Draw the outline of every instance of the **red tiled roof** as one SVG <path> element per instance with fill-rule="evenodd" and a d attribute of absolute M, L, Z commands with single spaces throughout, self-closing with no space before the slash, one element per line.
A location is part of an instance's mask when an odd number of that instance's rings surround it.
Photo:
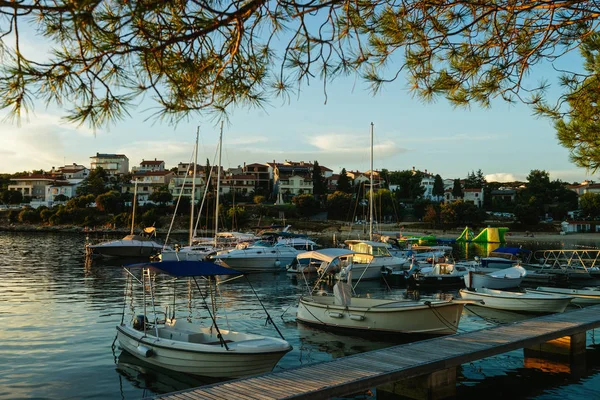
<path fill-rule="evenodd" d="M 251 167 L 267 167 L 267 165 L 258 163 L 251 163 L 253 164 L 249 164 L 245 166 L 246 168 Z"/>
<path fill-rule="evenodd" d="M 10 179 L 13 180 L 53 180 L 57 179 L 57 176 L 54 176 L 46 174 L 31 174 L 29 175 L 20 176 Z"/>

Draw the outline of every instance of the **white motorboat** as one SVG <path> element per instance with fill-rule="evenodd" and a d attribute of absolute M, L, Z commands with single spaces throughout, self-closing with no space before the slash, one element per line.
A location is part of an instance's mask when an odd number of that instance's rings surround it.
<path fill-rule="evenodd" d="M 567 288 L 545 287 L 538 287 L 535 289 L 527 289 L 527 293 L 548 293 L 564 295 L 573 297 L 571 303 L 582 306 L 600 304 L 600 290 L 597 288 L 587 288 L 575 289 Z"/>
<path fill-rule="evenodd" d="M 155 229 L 152 227 L 145 228 L 143 234 L 131 234 L 126 236 L 121 239 L 104 242 L 97 244 L 86 244 L 86 254 L 113 257 L 149 257 L 160 252 L 163 246 L 151 239 L 155 234 Z"/>
<path fill-rule="evenodd" d="M 572 296 L 568 296 L 548 293 L 536 293 L 514 292 L 482 288 L 474 290 L 462 289 L 459 291 L 460 297 L 466 300 L 482 301 L 477 306 L 513 311 L 533 313 L 550 313 L 563 312 L 573 298 Z"/>
<path fill-rule="evenodd" d="M 355 257 L 364 255 L 346 249 L 332 248 L 304 253 L 298 258 L 321 261 L 319 269 L 320 277 L 310 294 L 300 297 L 296 320 L 322 328 L 347 331 L 354 333 L 368 332 L 387 333 L 403 333 L 452 334 L 457 330 L 464 304 L 450 301 L 426 301 L 392 300 L 353 297 L 351 288 L 352 276 L 356 270 Z M 338 281 L 333 289 L 334 296 L 313 295 L 320 282 L 328 274 L 333 274 L 339 279 L 345 276 L 348 282 Z"/>
<path fill-rule="evenodd" d="M 241 273 L 209 262 L 180 261 L 172 262 L 165 261 L 126 266 L 129 276 L 140 283 L 144 292 L 143 299 L 151 303 L 142 305 L 145 315 L 135 315 L 130 323 L 122 323 L 117 326 L 117 337 L 121 347 L 132 355 L 156 366 L 184 373 L 219 378 L 235 378 L 269 372 L 283 356 L 293 348 L 284 339 L 220 329 L 217 324 L 217 320 L 208 303 L 202 309 L 209 313 L 212 324 L 204 327 L 188 322 L 184 318 L 177 320 L 174 314 L 156 312 L 155 286 L 160 283 L 155 272 L 163 272 L 175 278 L 174 292 L 178 278 L 185 278 L 185 289 L 187 293 L 188 278 L 192 279 L 199 291 L 202 291 L 195 277 L 205 277 L 211 286 L 214 282 L 213 276 L 222 275 L 241 275 Z M 142 278 L 137 277 L 131 270 L 142 268 Z M 174 303 L 175 294 L 169 297 Z M 217 292 L 211 288 L 210 293 Z M 272 319 L 267 315 L 269 320 L 273 323 Z"/>
<path fill-rule="evenodd" d="M 451 301 L 426 301 L 390 300 L 353 297 L 349 296 L 349 284 L 339 281 L 334 288 L 336 296 L 301 296 L 296 317 L 300 322 L 326 329 L 340 330 L 352 333 L 367 333 L 444 334 L 455 334 L 458 327 L 464 304 Z M 345 291 L 346 295 L 339 295 Z M 348 289 L 335 289 L 340 287 Z"/>
<path fill-rule="evenodd" d="M 134 234 L 136 206 L 137 202 L 137 187 L 138 181 L 134 180 L 133 208 L 130 234 L 121 239 L 103 242 L 96 244 L 86 243 L 86 255 L 93 256 L 124 257 L 123 258 L 129 257 L 133 258 L 138 257 L 149 257 L 157 254 L 163 249 L 163 245 L 156 242 L 151 238 L 156 236 L 156 229 L 153 227 L 146 227 L 141 234 Z"/>
<path fill-rule="evenodd" d="M 219 252 L 211 258 L 230 268 L 245 272 L 273 272 L 283 270 L 294 260 L 301 251 L 293 247 L 281 242 L 273 244 L 267 242 L 259 241 L 245 248 L 231 250 Z M 317 244 L 309 239 L 304 239 L 300 247 L 308 249 L 313 249 Z"/>
<path fill-rule="evenodd" d="M 372 241 L 360 240 L 347 240 L 345 242 L 351 250 L 355 253 L 352 258 L 353 264 L 353 275 L 354 279 L 369 280 L 381 278 L 381 271 L 387 270 L 406 269 L 410 268 L 410 259 L 395 257 L 391 255 L 385 243 Z"/>
<path fill-rule="evenodd" d="M 492 272 L 487 273 L 479 271 L 471 271 L 464 275 L 464 282 L 467 288 L 474 289 L 486 288 L 491 289 L 506 289 L 519 287 L 522 281 L 527 274 L 527 270 L 518 265 L 516 266 Z"/>
<path fill-rule="evenodd" d="M 358 268 L 354 262 L 354 256 L 358 254 L 354 251 L 342 248 L 327 248 L 318 250 L 303 252 L 299 253 L 294 261 L 285 269 L 290 273 L 304 273 L 319 272 L 319 274 L 332 273 L 332 274 L 339 273 L 344 268 L 352 264 L 352 271 L 362 273 L 363 270 L 359 264 Z M 365 258 L 363 254 L 360 254 L 362 260 Z M 372 260 L 374 257 L 368 257 Z"/>
<path fill-rule="evenodd" d="M 458 287 L 462 287 L 464 284 L 464 277 L 475 269 L 471 266 L 449 263 L 437 263 L 432 267 L 416 267 L 411 274 L 409 271 L 408 284 L 420 287 L 438 288 L 451 286 Z"/>

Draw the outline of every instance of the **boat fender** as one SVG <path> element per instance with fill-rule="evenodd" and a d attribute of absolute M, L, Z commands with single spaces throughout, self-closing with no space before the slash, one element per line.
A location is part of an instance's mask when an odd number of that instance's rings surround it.
<path fill-rule="evenodd" d="M 351 320 L 361 321 L 365 320 L 365 317 L 363 315 L 359 315 L 351 314 L 350 317 Z"/>
<path fill-rule="evenodd" d="M 329 315 L 331 318 L 342 318 L 343 316 L 343 314 L 338 312 L 330 312 Z"/>
<path fill-rule="evenodd" d="M 276 260 L 274 263 L 275 267 L 279 267 L 281 264 L 279 260 Z"/>
<path fill-rule="evenodd" d="M 154 354 L 153 353 L 152 349 L 142 345 L 140 345 L 136 347 L 136 352 L 142 356 L 146 358 L 150 357 Z"/>

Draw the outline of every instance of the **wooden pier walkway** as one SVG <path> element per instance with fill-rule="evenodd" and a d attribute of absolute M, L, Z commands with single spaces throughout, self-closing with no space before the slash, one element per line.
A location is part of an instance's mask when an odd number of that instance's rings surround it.
<path fill-rule="evenodd" d="M 535 346 L 554 339 L 581 334 L 600 326 L 600 305 L 588 308 L 540 317 L 471 332 L 436 338 L 387 348 L 314 364 L 288 369 L 247 378 L 234 380 L 155 397 L 160 399 L 185 400 L 209 399 L 213 400 L 234 399 L 325 399 L 365 391 L 380 385 L 450 369 L 466 363 L 526 347 Z"/>

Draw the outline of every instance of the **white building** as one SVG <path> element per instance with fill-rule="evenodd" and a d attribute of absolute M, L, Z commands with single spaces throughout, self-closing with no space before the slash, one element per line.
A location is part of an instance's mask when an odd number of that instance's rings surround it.
<path fill-rule="evenodd" d="M 96 155 L 91 157 L 91 170 L 94 170 L 99 167 L 103 168 L 106 171 L 107 175 L 113 176 L 118 175 L 123 175 L 129 173 L 129 159 L 125 155 L 119 154 L 105 154 L 97 153 Z"/>

